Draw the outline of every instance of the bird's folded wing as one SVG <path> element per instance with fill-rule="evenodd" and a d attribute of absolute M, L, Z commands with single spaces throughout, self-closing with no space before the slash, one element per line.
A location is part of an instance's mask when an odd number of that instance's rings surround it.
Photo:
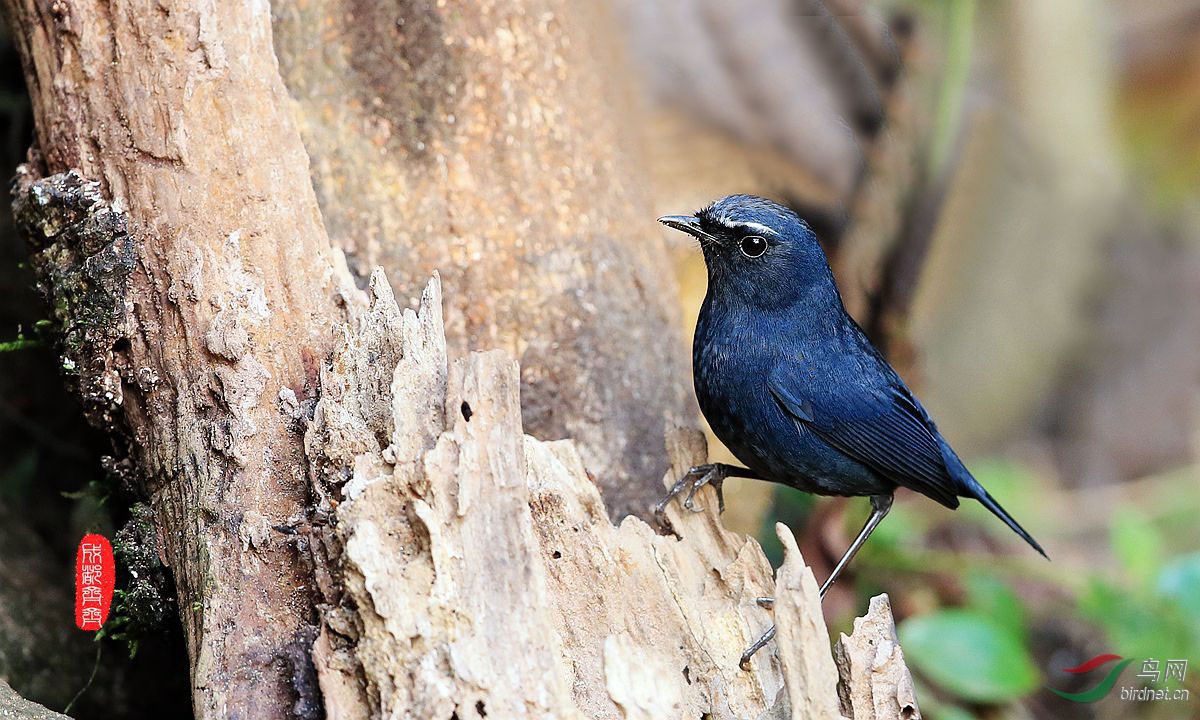
<path fill-rule="evenodd" d="M 902 388 L 888 388 L 879 394 L 867 392 L 859 399 L 846 398 L 843 402 L 815 404 L 788 382 L 789 373 L 776 371 L 768 380 L 770 391 L 784 411 L 831 446 L 899 485 L 921 493 L 951 508 L 959 506 L 955 484 L 948 471 L 937 440 L 914 401 Z"/>

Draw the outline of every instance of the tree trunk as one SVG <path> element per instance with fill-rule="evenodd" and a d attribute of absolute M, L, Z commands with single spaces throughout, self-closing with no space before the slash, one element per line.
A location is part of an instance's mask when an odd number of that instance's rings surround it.
<path fill-rule="evenodd" d="M 419 313 L 401 312 L 381 271 L 363 294 L 326 234 L 274 52 L 267 7 L 223 3 L 168 8 L 158 4 L 6 0 L 33 96 L 39 150 L 19 172 L 14 203 L 17 224 L 33 243 L 35 268 L 62 331 L 64 367 L 73 375 L 90 419 L 108 430 L 128 457 L 112 463 L 153 507 L 163 554 L 174 575 L 189 648 L 197 717 L 366 717 L 837 717 L 838 677 L 813 580 L 786 529 L 779 530 L 788 553 L 774 615 L 782 638 L 742 673 L 736 656 L 771 620 L 754 598 L 772 594 L 771 570 L 756 543 L 721 528 L 709 489 L 700 515 L 670 510 L 677 537 L 657 535 L 636 517 L 614 527 L 586 467 L 593 461 L 610 480 L 619 469 L 656 496 L 661 413 L 678 410 L 680 375 L 672 376 L 669 283 L 656 274 L 653 241 L 632 248 L 627 222 L 634 216 L 626 172 L 575 168 L 556 181 L 612 197 L 581 214 L 580 195 L 562 194 L 517 156 L 490 166 L 489 134 L 472 120 L 494 110 L 457 106 L 468 129 L 439 160 L 436 134 L 428 164 L 415 167 L 408 142 L 430 128 L 415 120 L 396 151 L 407 174 L 388 187 L 423 207 L 405 245 L 433 244 L 439 230 L 471 238 L 448 252 L 396 251 L 401 259 L 448 264 L 464 294 L 448 304 L 454 342 L 444 336 L 440 282 L 428 286 Z M 470 67 L 527 63 L 531 28 L 555 27 L 551 18 L 456 14 L 459 30 L 498 43 Z M 858 698 L 880 659 L 871 641 L 849 645 L 841 683 Z M 515 122 L 532 138 L 555 131 L 605 142 L 604 127 L 524 126 L 551 110 L 529 93 Z M 906 672 L 865 695 L 899 718 L 915 714 Z M 671 478 L 706 455 L 695 433 L 670 432 Z M 523 435 L 521 389 L 531 392 L 523 413 L 544 432 L 578 431 L 585 443 L 543 442 Z M 492 66 L 497 93 L 541 80 L 570 84 L 546 68 L 511 78 Z M 462 348 L 494 342 L 531 361 L 531 375 L 504 352 L 463 355 Z M 478 183 L 514 182 L 505 192 L 458 186 L 477 163 L 487 169 Z M 430 82 L 482 92 L 451 67 Z M 332 204 L 340 233 L 353 232 L 354 206 Z M 562 416 L 551 422 L 535 408 L 557 397 Z M 563 54 L 584 27 L 557 32 Z M 367 234 L 392 230 L 379 218 L 364 221 Z M 891 616 L 865 630 L 886 638 Z M 860 717 L 859 705 L 843 699 L 841 709 Z M 556 356 L 558 332 L 572 351 Z M 317 175 L 325 196 L 333 176 Z"/>
<path fill-rule="evenodd" d="M 292 550 L 270 529 L 303 514 L 307 493 L 301 427 L 281 406 L 281 398 L 309 401 L 316 395 L 319 368 L 332 347 L 334 325 L 346 312 L 338 299 L 340 280 L 307 172 L 307 157 L 290 114 L 271 45 L 271 26 L 264 6 L 223 3 L 169 8 L 148 2 L 45 3 L 34 0 L 6 2 L 26 70 L 40 153 L 18 178 L 16 217 L 39 251 L 34 259 L 64 333 L 64 364 L 75 374 L 90 418 L 116 433 L 134 461 L 135 481 L 156 512 L 166 558 L 174 574 L 191 656 L 196 714 L 201 717 L 271 717 L 294 701 L 287 651 L 312 617 L 309 583 Z"/>
<path fill-rule="evenodd" d="M 621 83 L 619 41 L 605 4 L 546 0 L 455 5 L 452 9 L 426 1 L 366 3 L 355 0 L 319 0 L 274 7 L 275 40 L 282 74 L 295 103 L 297 121 L 310 156 L 314 184 L 331 241 L 346 251 L 352 269 L 364 283 L 375 265 L 384 266 L 400 297 L 413 304 L 434 268 L 446 282 L 446 336 L 452 353 L 502 348 L 520 360 L 522 414 L 527 430 L 541 438 L 575 438 L 614 519 L 633 512 L 645 518 L 660 489 L 646 480 L 664 472 L 662 415 L 692 413 L 685 390 L 687 375 L 672 262 L 646 192 L 645 175 L 629 131 L 620 122 L 635 95 Z"/>

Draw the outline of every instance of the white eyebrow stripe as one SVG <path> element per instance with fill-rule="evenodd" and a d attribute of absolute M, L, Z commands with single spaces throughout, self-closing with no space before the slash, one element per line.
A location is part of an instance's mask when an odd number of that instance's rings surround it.
<path fill-rule="evenodd" d="M 734 228 L 741 228 L 753 231 L 762 234 L 766 234 L 777 237 L 778 233 L 769 227 L 755 222 L 739 222 L 735 223 L 730 223 L 730 226 Z"/>

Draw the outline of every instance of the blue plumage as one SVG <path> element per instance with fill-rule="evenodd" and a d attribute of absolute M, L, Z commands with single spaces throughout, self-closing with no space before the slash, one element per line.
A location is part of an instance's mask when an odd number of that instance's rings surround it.
<path fill-rule="evenodd" d="M 672 216 L 660 220 L 699 239 L 708 269 L 708 290 L 699 317 L 693 347 L 694 384 L 700 407 L 716 434 L 747 467 L 705 466 L 690 474 L 692 484 L 720 483 L 726 475 L 744 475 L 780 483 L 821 495 L 872 496 L 879 522 L 887 510 L 896 487 L 906 487 L 955 509 L 961 496 L 978 500 L 1044 556 L 1041 546 L 981 487 L 947 443 L 924 408 L 845 310 L 824 253 L 811 229 L 790 210 L 765 199 L 736 194 L 720 200 L 692 216 Z M 847 555 L 852 555 L 874 526 L 870 524 Z"/>

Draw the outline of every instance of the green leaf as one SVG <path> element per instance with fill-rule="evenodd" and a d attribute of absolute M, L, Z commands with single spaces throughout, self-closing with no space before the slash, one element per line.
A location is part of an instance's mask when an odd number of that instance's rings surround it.
<path fill-rule="evenodd" d="M 1040 683 L 1039 674 L 1019 635 L 994 622 L 978 611 L 951 609 L 911 618 L 900 624 L 899 633 L 905 654 L 919 671 L 946 690 L 961 698 L 972 702 L 997 703 L 1015 699 L 1036 689 Z"/>
<path fill-rule="evenodd" d="M 1114 552 L 1126 574 L 1138 590 L 1148 590 L 1160 567 L 1160 558 L 1163 553 L 1163 541 L 1160 533 L 1146 518 L 1130 510 L 1123 510 L 1114 517 L 1111 533 L 1111 541 Z"/>
<path fill-rule="evenodd" d="M 0 342 L 0 352 L 12 352 L 40 346 L 41 344 L 38 340 L 34 339 L 19 338 L 11 341 Z"/>
<path fill-rule="evenodd" d="M 967 599 L 967 605 L 1017 637 L 1025 638 L 1023 606 L 1014 591 L 996 576 L 983 570 L 976 569 L 970 572 L 965 580 Z"/>

